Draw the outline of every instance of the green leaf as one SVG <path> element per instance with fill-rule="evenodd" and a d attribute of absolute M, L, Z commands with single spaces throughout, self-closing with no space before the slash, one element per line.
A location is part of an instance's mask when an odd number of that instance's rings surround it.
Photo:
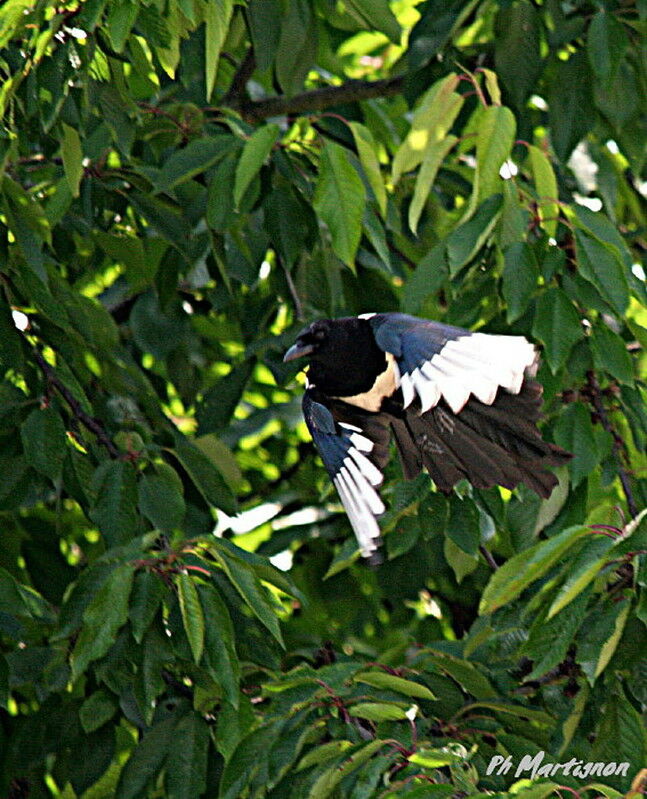
<path fill-rule="evenodd" d="M 359 122 L 350 122 L 349 126 L 353 135 L 360 162 L 375 196 L 378 207 L 382 216 L 386 215 L 387 199 L 386 190 L 377 155 L 377 146 L 370 130 Z"/>
<path fill-rule="evenodd" d="M 205 641 L 204 660 L 210 673 L 221 687 L 225 699 L 234 709 L 239 706 L 239 693 L 240 667 L 234 643 L 234 630 L 228 609 L 213 586 L 201 584 L 197 588 L 206 623 L 205 628 Z"/>
<path fill-rule="evenodd" d="M 549 237 L 554 237 L 556 234 L 560 209 L 558 202 L 559 196 L 556 176 L 552 165 L 548 156 L 538 147 L 530 145 L 528 149 L 531 170 L 536 189 L 538 204 L 537 212 L 541 221 L 541 225 Z"/>
<path fill-rule="evenodd" d="M 457 714 L 457 716 L 462 716 L 469 713 L 478 708 L 484 708 L 492 710 L 498 713 L 508 714 L 527 721 L 535 723 L 543 727 L 554 728 L 555 723 L 555 719 L 546 712 L 519 705 L 512 704 L 504 702 L 484 701 L 479 701 L 463 706 Z"/>
<path fill-rule="evenodd" d="M 300 760 L 296 767 L 295 771 L 300 771 L 306 768 L 338 758 L 338 756 L 353 746 L 352 742 L 344 739 L 330 741 L 319 745 L 307 752 Z"/>
<path fill-rule="evenodd" d="M 161 472 L 155 475 L 145 474 L 141 477 L 138 488 L 138 506 L 141 513 L 148 518 L 156 529 L 170 531 L 179 527 L 184 517 L 186 509 L 181 489 L 182 485 L 176 474 L 173 478 L 168 472 Z"/>
<path fill-rule="evenodd" d="M 523 315 L 537 287 L 539 276 L 539 269 L 532 249 L 526 242 L 517 242 L 510 245 L 506 250 L 504 256 L 503 285 L 503 293 L 507 306 L 507 320 L 510 324 Z"/>
<path fill-rule="evenodd" d="M 178 591 L 178 598 L 184 627 L 196 665 L 200 661 L 203 652 L 205 633 L 205 620 L 195 584 L 188 574 L 181 572 L 176 575 L 176 584 Z"/>
<path fill-rule="evenodd" d="M 592 77 L 588 64 L 586 52 L 580 49 L 574 53 L 565 61 L 557 60 L 547 99 L 549 108 L 549 126 L 551 133 L 551 141 L 556 154 L 560 161 L 566 162 L 579 141 L 583 139 L 595 122 L 596 114 L 592 88 L 595 82 Z"/>
<path fill-rule="evenodd" d="M 138 799 L 161 770 L 170 749 L 176 744 L 175 725 L 175 718 L 171 717 L 157 724 L 145 733 L 126 763 L 120 775 L 114 799 Z"/>
<path fill-rule="evenodd" d="M 447 240 L 447 257 L 451 276 L 458 274 L 462 267 L 472 260 L 490 236 L 499 217 L 503 201 L 501 193 L 487 198 L 469 220 L 463 223 L 451 233 Z"/>
<path fill-rule="evenodd" d="M 167 686 L 163 678 L 163 669 L 168 667 L 173 661 L 175 657 L 170 640 L 161 624 L 153 624 L 147 630 L 143 639 L 141 668 L 139 672 L 139 678 L 134 687 L 138 705 L 147 724 L 151 724 L 157 708 L 157 698 L 163 693 Z"/>
<path fill-rule="evenodd" d="M 647 735 L 643 718 L 627 699 L 617 682 L 616 689 L 605 693 L 606 700 L 596 734 L 596 738 L 589 758 L 594 761 L 623 763 L 627 762 L 631 764 L 626 777 L 605 777 L 605 783 L 609 783 L 630 797 L 631 780 L 636 777 L 647 761 Z M 614 799 L 619 799 L 605 786 L 594 785 L 594 790 Z"/>
<path fill-rule="evenodd" d="M 138 4 L 130 0 L 121 0 L 121 2 L 110 3 L 109 10 L 106 22 L 106 28 L 113 48 L 116 52 L 121 53 L 125 45 L 127 39 L 134 24 L 139 10 Z"/>
<path fill-rule="evenodd" d="M 378 739 L 371 742 L 354 751 L 350 757 L 343 761 L 341 765 L 335 765 L 324 772 L 313 785 L 308 795 L 308 799 L 326 799 L 331 796 L 341 781 L 349 774 L 369 760 L 377 751 L 388 743 Z"/>
<path fill-rule="evenodd" d="M 114 642 L 117 631 L 125 624 L 128 618 L 128 603 L 133 580 L 134 570 L 132 564 L 123 564 L 114 569 L 83 613 L 83 625 L 71 656 L 72 680 L 75 680 L 84 673 L 90 663 L 106 654 Z"/>
<path fill-rule="evenodd" d="M 538 12 L 532 4 L 524 0 L 500 7 L 496 18 L 494 43 L 495 49 L 495 66 L 507 95 L 517 109 L 522 110 L 525 102 L 541 72 L 542 60 L 540 55 L 541 23 Z"/>
<path fill-rule="evenodd" d="M 31 616 L 30 611 L 21 593 L 19 585 L 14 577 L 5 569 L 0 566 L 0 613 L 6 614 L 12 616 Z"/>
<path fill-rule="evenodd" d="M 614 76 L 626 52 L 629 42 L 622 25 L 613 14 L 602 8 L 594 15 L 588 30 L 587 48 L 590 64 L 597 78 L 606 80 Z"/>
<path fill-rule="evenodd" d="M 202 400 L 198 405 L 196 411 L 200 435 L 223 429 L 227 427 L 250 379 L 255 365 L 255 359 L 248 359 L 233 367 L 227 375 L 216 382 L 205 394 Z"/>
<path fill-rule="evenodd" d="M 361 236 L 361 226 L 366 195 L 363 182 L 349 161 L 345 149 L 330 141 L 326 141 L 321 157 L 319 173 L 313 203 L 318 215 L 328 226 L 331 236 L 333 250 L 346 265 L 353 269 L 354 259 Z"/>
<path fill-rule="evenodd" d="M 549 618 L 543 608 L 531 626 L 528 634 L 528 638 L 518 653 L 534 661 L 531 673 L 525 677 L 526 681 L 537 679 L 555 667 L 564 660 L 573 642 L 575 636 L 586 614 L 587 608 L 593 587 L 589 587 L 583 590 L 565 607 Z"/>
<path fill-rule="evenodd" d="M 259 171 L 270 153 L 280 134 L 279 126 L 272 123 L 259 128 L 245 143 L 236 168 L 234 190 L 234 201 L 237 208 L 242 198 L 253 179 Z"/>
<path fill-rule="evenodd" d="M 375 702 L 367 702 L 365 703 L 359 703 L 348 708 L 348 711 L 351 715 L 377 722 L 382 721 L 393 721 L 405 719 L 407 711 L 405 707 L 394 704 Z"/>
<path fill-rule="evenodd" d="M 606 555 L 615 544 L 614 540 L 606 536 L 592 534 L 592 539 L 587 541 L 575 558 L 569 561 L 564 570 L 564 580 L 557 593 L 548 611 L 547 618 L 549 620 L 558 613 L 576 597 L 593 581 L 606 562 Z"/>
<path fill-rule="evenodd" d="M 629 385 L 634 385 L 634 372 L 632 359 L 628 352 L 626 343 L 619 335 L 614 332 L 604 323 L 598 322 L 594 327 L 593 334 L 590 339 L 590 344 L 596 368 L 606 371 L 620 382 Z"/>
<path fill-rule="evenodd" d="M 264 72 L 271 66 L 274 61 L 281 33 L 282 9 L 280 0 L 249 0 L 247 11 L 247 17 L 257 65 L 260 71 Z"/>
<path fill-rule="evenodd" d="M 149 571 L 138 571 L 135 576 L 131 594 L 129 616 L 133 632 L 133 636 L 138 644 L 142 642 L 144 636 L 155 616 L 165 593 L 165 587 L 160 577 Z"/>
<path fill-rule="evenodd" d="M 125 461 L 104 461 L 96 470 L 92 479 L 92 487 L 96 500 L 89 514 L 91 519 L 95 522 L 106 541 L 107 546 L 111 547 L 126 543 L 133 537 L 138 527 L 136 478 L 133 465 Z"/>
<path fill-rule="evenodd" d="M 478 699 L 491 699 L 497 697 L 497 692 L 488 679 L 475 665 L 468 661 L 441 651 L 432 651 L 428 649 L 424 649 L 416 655 L 416 662 L 429 663 L 451 677 L 460 684 L 463 689 Z"/>
<path fill-rule="evenodd" d="M 336 553 L 327 570 L 322 579 L 326 580 L 337 574 L 349 567 L 359 558 L 359 551 L 357 542 L 353 536 L 346 540 Z"/>
<path fill-rule="evenodd" d="M 283 644 L 279 622 L 273 606 L 266 591 L 251 567 L 240 559 L 234 556 L 224 548 L 214 545 L 211 550 L 242 598 L 254 614 L 283 647 Z"/>
<path fill-rule="evenodd" d="M 0 340 L 2 343 L 0 350 L 0 375 L 4 375 L 11 368 L 20 374 L 23 370 L 23 357 L 21 341 L 21 336 L 15 326 L 10 306 L 0 296 Z"/>
<path fill-rule="evenodd" d="M 557 288 L 551 288 L 541 294 L 537 301 L 532 334 L 544 344 L 544 354 L 553 374 L 556 374 L 565 363 L 575 342 L 583 337 L 583 331 L 579 316 L 573 305 L 563 291 Z"/>
<path fill-rule="evenodd" d="M 177 248 L 181 252 L 186 249 L 186 238 L 189 232 L 189 227 L 186 219 L 177 205 L 163 198 L 155 197 L 148 193 L 134 191 L 129 194 L 130 201 L 136 211 L 140 213 L 151 227 L 161 236 Z"/>
<path fill-rule="evenodd" d="M 555 440 L 562 447 L 573 453 L 573 458 L 568 464 L 572 485 L 576 486 L 587 476 L 592 472 L 599 462 L 600 455 L 593 425 L 591 419 L 590 411 L 580 402 L 569 403 L 567 408 L 562 412 L 555 429 Z"/>
<path fill-rule="evenodd" d="M 223 770 L 219 788 L 219 799 L 240 799 L 244 794 L 245 789 L 250 783 L 267 757 L 269 749 L 276 739 L 282 726 L 282 722 L 259 727 L 240 741 L 225 766 Z"/>
<path fill-rule="evenodd" d="M 348 0 L 345 4 L 347 12 L 357 20 L 366 30 L 373 31 L 377 30 L 385 34 L 395 45 L 399 45 L 402 33 L 399 23 L 390 8 L 388 0 Z"/>
<path fill-rule="evenodd" d="M 214 88 L 220 54 L 228 31 L 233 10 L 233 0 L 210 0 L 204 7 L 206 28 L 205 35 L 205 72 L 206 100 L 209 101 Z"/>
<path fill-rule="evenodd" d="M 415 233 L 422 212 L 441 164 L 445 157 L 458 141 L 457 137 L 449 133 L 442 141 L 432 141 L 427 147 L 416 181 L 413 195 L 409 210 L 409 227 Z"/>
<path fill-rule="evenodd" d="M 432 700 L 436 698 L 432 692 L 426 686 L 416 682 L 381 671 L 372 671 L 368 672 L 362 672 L 353 678 L 355 682 L 365 683 L 374 687 L 397 692 L 414 698 Z"/>
<path fill-rule="evenodd" d="M 165 162 L 157 177 L 155 184 L 155 190 L 159 193 L 168 192 L 178 185 L 205 171 L 219 161 L 228 153 L 236 143 L 236 139 L 231 136 L 222 135 L 218 136 L 209 136 L 193 140 L 183 148 L 174 152 Z M 216 5 L 221 0 L 215 0 Z"/>
<path fill-rule="evenodd" d="M 477 162 L 473 194 L 468 209 L 468 216 L 477 205 L 501 190 L 501 181 L 500 170 L 504 162 L 509 158 L 515 138 L 516 128 L 516 122 L 512 111 L 504 106 L 490 106 L 484 110 L 479 122 L 476 146 L 476 156 Z"/>
<path fill-rule="evenodd" d="M 208 503 L 223 510 L 226 514 L 233 515 L 237 512 L 237 506 L 235 498 L 220 472 L 209 458 L 197 447 L 180 433 L 175 431 L 175 448 L 169 451 L 176 456 L 193 481 L 196 487 Z"/>
<path fill-rule="evenodd" d="M 605 244 L 581 231 L 576 229 L 575 236 L 579 268 L 579 273 L 596 287 L 604 299 L 608 301 L 621 317 L 625 313 L 629 300 L 629 289 L 623 265 L 616 248 Z"/>
<path fill-rule="evenodd" d="M 93 238 L 110 257 L 126 267 L 126 276 L 132 288 L 136 290 L 143 290 L 151 285 L 159 264 L 158 259 L 152 258 L 141 240 L 132 236 L 110 234 L 99 231 L 93 231 Z M 167 247 L 166 243 L 158 239 L 148 240 L 147 244 L 156 241 Z"/>
<path fill-rule="evenodd" d="M 475 571 L 478 566 L 478 557 L 467 553 L 461 548 L 447 535 L 444 540 L 443 552 L 445 559 L 452 569 L 456 577 L 456 581 L 460 584 L 465 576 Z"/>
<path fill-rule="evenodd" d="M 477 554 L 480 541 L 480 531 L 478 510 L 472 501 L 468 498 L 462 499 L 453 493 L 449 498 L 449 517 L 446 529 L 446 533 L 455 544 L 466 553 L 473 556 Z"/>
<path fill-rule="evenodd" d="M 12 211 L 24 226 L 42 241 L 51 244 L 52 235 L 48 218 L 42 206 L 34 196 L 26 191 L 20 184 L 11 179 L 8 175 L 3 175 L 2 180 L 2 189 Z M 14 230 L 15 235 L 20 233 Z"/>
<path fill-rule="evenodd" d="M 445 749 L 428 749 L 422 748 L 407 757 L 409 762 L 427 768 L 439 768 L 445 766 L 463 764 L 464 758 L 457 754 Z"/>
<path fill-rule="evenodd" d="M 496 72 L 486 68 L 480 68 L 480 71 L 484 76 L 486 88 L 491 100 L 494 105 L 501 105 L 502 103 L 501 90 Z"/>
<path fill-rule="evenodd" d="M 589 235 L 593 237 L 603 244 L 610 248 L 623 264 L 625 269 L 625 275 L 629 278 L 634 260 L 625 240 L 617 228 L 604 213 L 592 211 L 587 207 L 576 204 L 573 209 L 575 213 L 573 220 Z"/>
<path fill-rule="evenodd" d="M 631 604 L 630 600 L 625 599 L 619 602 L 614 603 L 607 600 L 598 604 L 584 622 L 578 634 L 576 658 L 591 686 L 595 681 L 605 669 L 614 653 L 622 636 Z"/>
<path fill-rule="evenodd" d="M 314 219 L 311 207 L 306 205 L 298 199 L 294 192 L 285 185 L 280 188 L 273 190 L 266 199 L 264 203 L 264 225 L 278 253 L 284 261 L 284 265 L 289 269 L 302 257 L 306 242 L 310 235 L 310 216 Z"/>
<path fill-rule="evenodd" d="M 591 532 L 588 528 L 583 526 L 574 526 L 547 540 L 538 543 L 511 558 L 493 574 L 483 593 L 479 608 L 480 615 L 492 612 L 514 599 L 530 584 L 545 574 L 579 538 Z"/>
<path fill-rule="evenodd" d="M 79 197 L 79 188 L 80 182 L 83 176 L 83 155 L 81 141 L 77 130 L 62 122 L 63 136 L 61 143 L 61 153 L 66 179 L 71 193 L 73 197 Z"/>
<path fill-rule="evenodd" d="M 301 89 L 308 73 L 315 63 L 317 56 L 317 45 L 318 33 L 314 8 L 308 0 L 291 0 L 287 9 L 282 5 L 283 15 L 281 23 L 280 38 L 275 60 L 275 70 L 278 81 L 285 94 L 292 95 Z"/>
<path fill-rule="evenodd" d="M 9 698 L 9 667 L 5 656 L 1 654 L 0 659 L 0 708 L 7 710 Z"/>
<path fill-rule="evenodd" d="M 207 761 L 210 739 L 209 728 L 205 720 L 197 713 L 191 711 L 179 720 L 174 730 L 174 743 L 169 749 L 165 767 L 166 777 L 165 781 L 166 789 L 165 796 L 169 799 L 194 799 L 203 794 L 207 786 Z"/>
<path fill-rule="evenodd" d="M 60 475 L 66 451 L 66 433 L 61 417 L 52 407 L 41 409 L 35 409 L 28 416 L 21 428 L 20 433 L 27 463 L 39 472 L 53 479 L 57 479 Z"/>
<path fill-rule="evenodd" d="M 445 139 L 464 102 L 463 97 L 454 91 L 458 85 L 459 79 L 456 74 L 451 73 L 432 85 L 422 97 L 413 116 L 409 132 L 396 153 L 392 167 L 392 182 L 395 186 L 403 174 L 412 170 L 422 163 L 428 147 Z"/>
<path fill-rule="evenodd" d="M 229 149 L 217 165 L 212 173 L 208 189 L 206 219 L 210 228 L 219 233 L 224 233 L 231 225 L 235 217 L 236 210 L 233 198 L 233 192 L 240 148 L 237 146 L 233 149 Z"/>
<path fill-rule="evenodd" d="M 442 243 L 435 246 L 424 256 L 406 282 L 404 290 L 404 297 L 402 301 L 402 310 L 407 313 L 417 313 L 429 295 L 437 291 L 445 282 L 448 278 L 448 269 L 446 261 L 446 248 Z"/>
<path fill-rule="evenodd" d="M 98 729 L 113 717 L 118 708 L 118 703 L 115 697 L 104 689 L 100 689 L 89 696 L 83 703 L 79 711 L 79 716 L 84 732 L 88 734 Z"/>
<path fill-rule="evenodd" d="M 114 563 L 98 561 L 82 571 L 76 581 L 66 593 L 59 617 L 59 627 L 52 640 L 58 641 L 68 637 L 77 632 L 81 625 L 84 612 L 98 591 L 108 578 L 115 567 Z"/>

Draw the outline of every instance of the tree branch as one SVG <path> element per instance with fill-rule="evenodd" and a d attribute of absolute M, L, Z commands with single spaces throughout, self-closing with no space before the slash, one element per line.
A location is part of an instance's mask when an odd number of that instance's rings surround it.
<path fill-rule="evenodd" d="M 243 98 L 237 107 L 244 119 L 251 123 L 275 116 L 290 116 L 310 112 L 321 111 L 335 105 L 380 97 L 385 97 L 397 94 L 401 91 L 405 80 L 404 74 L 395 77 L 374 81 L 351 80 L 339 86 L 329 86 L 301 93 L 290 97 L 280 96 L 254 101 L 245 101 Z"/>
<path fill-rule="evenodd" d="M 242 60 L 222 101 L 222 105 L 240 109 L 246 101 L 245 88 L 248 81 L 256 68 L 256 61 L 254 51 L 251 46 Z"/>
<path fill-rule="evenodd" d="M 85 412 L 80 403 L 62 382 L 51 365 L 44 359 L 41 353 L 34 348 L 33 352 L 34 358 L 50 385 L 54 387 L 67 403 L 75 417 L 89 430 L 96 436 L 98 442 L 104 446 L 112 458 L 118 459 L 122 455 L 110 438 L 99 421 Z"/>
<path fill-rule="evenodd" d="M 479 550 L 482 555 L 487 563 L 494 572 L 498 569 L 498 565 L 490 552 L 484 545 L 480 545 Z"/>
<path fill-rule="evenodd" d="M 622 453 L 624 448 L 624 442 L 611 423 L 602 401 L 602 392 L 595 373 L 591 370 L 587 372 L 587 382 L 592 403 L 603 427 L 613 437 L 613 450 L 618 469 L 618 473 L 626 499 L 629 512 L 633 519 L 638 515 L 637 505 L 634 498 L 628 473 L 624 465 Z"/>

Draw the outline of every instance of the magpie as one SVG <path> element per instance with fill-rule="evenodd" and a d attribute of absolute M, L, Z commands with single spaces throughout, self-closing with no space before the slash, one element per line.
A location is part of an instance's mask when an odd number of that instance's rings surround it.
<path fill-rule="evenodd" d="M 539 360 L 534 346 L 523 337 L 474 332 L 401 313 L 389 312 L 315 321 L 299 333 L 294 345 L 285 353 L 284 362 L 307 356 L 309 363 L 302 406 L 306 424 L 345 509 L 363 555 L 370 558 L 379 546 L 380 534 L 377 518 L 386 510 L 378 493 L 393 436 L 405 479 L 413 479 L 425 468 L 440 491 L 447 493 L 463 477 L 479 490 L 497 485 L 511 489 L 523 482 L 543 498 L 549 497 L 558 479 L 544 467 L 560 465 L 573 456 L 558 446 L 544 441 L 536 427 L 540 414 L 542 387 L 534 378 Z"/>

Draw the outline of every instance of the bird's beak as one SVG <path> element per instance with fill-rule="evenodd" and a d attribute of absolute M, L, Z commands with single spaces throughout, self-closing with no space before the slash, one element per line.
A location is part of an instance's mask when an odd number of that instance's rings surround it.
<path fill-rule="evenodd" d="M 302 344 L 297 341 L 293 346 L 288 349 L 283 358 L 283 362 L 288 362 L 312 354 L 314 351 L 314 345 L 310 344 Z"/>

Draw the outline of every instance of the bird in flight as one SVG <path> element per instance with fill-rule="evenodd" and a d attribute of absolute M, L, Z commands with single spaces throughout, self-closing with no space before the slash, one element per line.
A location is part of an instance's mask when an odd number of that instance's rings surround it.
<path fill-rule="evenodd" d="M 376 313 L 316 321 L 300 332 L 294 345 L 285 353 L 284 361 L 308 357 L 307 385 L 302 404 L 306 424 L 345 509 L 364 557 L 371 557 L 380 543 L 379 516 L 386 510 L 378 491 L 389 456 L 389 442 L 393 435 L 404 475 L 411 480 L 425 468 L 439 489 L 447 494 L 462 477 L 478 489 L 499 485 L 511 489 L 523 482 L 545 499 L 557 484 L 556 476 L 545 468 L 565 463 L 572 454 L 542 439 L 535 425 L 540 416 L 542 386 L 533 379 L 538 361 L 534 346 L 523 337 L 477 333 L 400 313 Z"/>

